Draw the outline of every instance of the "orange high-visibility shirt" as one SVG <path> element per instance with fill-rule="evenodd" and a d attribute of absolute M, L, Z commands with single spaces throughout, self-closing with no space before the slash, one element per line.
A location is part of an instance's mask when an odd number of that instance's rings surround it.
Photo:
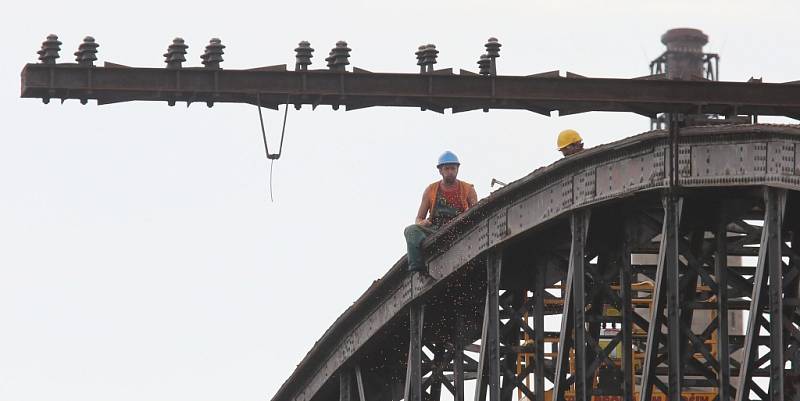
<path fill-rule="evenodd" d="M 460 180 L 456 180 L 457 186 L 457 191 L 452 191 L 443 192 L 443 197 L 444 195 L 448 202 L 453 201 L 455 202 L 451 205 L 463 213 L 469 207 L 467 199 L 474 185 Z M 433 216 L 434 208 L 436 204 L 436 197 L 441 185 L 441 180 L 428 185 L 427 191 L 429 208 L 429 215 Z M 452 196 L 454 194 L 457 196 Z"/>

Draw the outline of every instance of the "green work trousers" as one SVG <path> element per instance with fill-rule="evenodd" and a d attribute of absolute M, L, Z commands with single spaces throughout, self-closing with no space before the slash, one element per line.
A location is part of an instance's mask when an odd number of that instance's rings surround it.
<path fill-rule="evenodd" d="M 436 230 L 431 227 L 425 227 L 418 224 L 414 224 L 405 228 L 404 233 L 407 244 L 408 271 L 426 271 L 426 265 L 422 254 L 421 243 Z"/>

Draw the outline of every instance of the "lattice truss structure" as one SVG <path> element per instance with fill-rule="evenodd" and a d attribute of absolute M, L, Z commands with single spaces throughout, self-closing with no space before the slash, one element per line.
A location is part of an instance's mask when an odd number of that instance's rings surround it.
<path fill-rule="evenodd" d="M 340 376 L 340 400 L 370 399 L 439 401 L 445 391 L 447 399 L 504 400 L 588 400 L 602 395 L 603 399 L 646 400 L 654 396 L 679 400 L 682 394 L 708 394 L 708 399 L 767 400 L 796 398 L 796 373 L 800 365 L 800 297 L 800 256 L 794 243 L 799 230 L 797 194 L 782 189 L 754 187 L 744 191 L 706 190 L 656 196 L 572 213 L 567 227 L 558 227 L 498 251 L 489 252 L 465 277 L 486 274 L 480 287 L 451 289 L 449 295 L 410 308 L 408 349 L 400 338 L 396 350 L 381 352 L 381 367 L 363 375 L 358 365 Z M 459 299 L 474 299 L 483 293 L 483 302 L 474 302 L 454 316 L 445 316 L 448 304 Z M 748 326 L 744 333 L 729 334 L 729 317 L 744 315 Z M 472 381 L 474 393 L 465 395 L 465 381 Z M 560 323 L 560 330 L 555 332 L 545 319 Z M 465 324 L 471 318 L 482 324 Z"/>

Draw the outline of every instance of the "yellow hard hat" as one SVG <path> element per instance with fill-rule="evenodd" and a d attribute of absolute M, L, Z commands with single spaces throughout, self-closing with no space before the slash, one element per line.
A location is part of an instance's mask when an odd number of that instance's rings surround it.
<path fill-rule="evenodd" d="M 568 129 L 560 132 L 558 136 L 557 143 L 559 151 L 560 150 L 570 145 L 577 143 L 582 142 L 582 139 L 578 132 L 572 129 Z"/>

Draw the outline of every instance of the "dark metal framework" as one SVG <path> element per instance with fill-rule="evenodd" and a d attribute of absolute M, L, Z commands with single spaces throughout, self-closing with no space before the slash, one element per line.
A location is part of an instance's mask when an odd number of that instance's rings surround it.
<path fill-rule="evenodd" d="M 427 242 L 430 271 L 425 275 L 404 273 L 402 260 L 385 280 L 402 280 L 393 296 L 367 291 L 361 323 L 353 323 L 355 338 L 345 333 L 341 344 L 349 344 L 348 365 L 370 366 L 364 382 L 386 382 L 382 386 L 366 386 L 365 399 L 438 401 L 442 399 L 485 401 L 543 400 L 678 400 L 688 397 L 699 400 L 796 400 L 796 372 L 800 365 L 800 260 L 795 248 L 800 209 L 800 128 L 747 125 L 738 127 L 690 128 L 641 136 L 589 151 L 503 188 Z M 304 376 L 302 364 L 273 400 L 330 400 L 324 372 L 338 372 L 336 358 L 320 363 L 316 375 Z M 746 330 L 731 332 L 731 319 L 746 321 Z M 405 391 L 389 392 L 392 383 L 401 383 Z M 391 314 L 392 307 L 407 314 L 408 320 Z M 465 383 L 472 381 L 475 393 L 465 394 Z M 373 335 L 358 334 L 365 325 L 373 328 Z"/>
<path fill-rule="evenodd" d="M 480 332 L 464 330 L 464 310 L 451 310 L 459 316 L 456 329 L 446 334 L 422 336 L 421 305 L 409 308 L 411 325 L 405 399 L 439 401 L 444 387 L 455 400 L 465 400 L 463 381 L 475 379 L 474 401 L 502 401 L 525 398 L 532 400 L 589 400 L 598 395 L 626 401 L 650 400 L 656 390 L 672 400 L 681 400 L 681 391 L 715 391 L 717 399 L 756 400 L 792 400 L 795 383 L 787 381 L 799 367 L 800 323 L 797 298 L 800 258 L 784 238 L 795 239 L 798 224 L 784 224 L 788 206 L 794 216 L 798 209 L 796 193 L 789 204 L 786 189 L 758 187 L 745 191 L 741 197 L 722 202 L 717 191 L 691 191 L 678 196 L 667 194 L 611 207 L 580 210 L 570 213 L 568 235 L 559 235 L 557 240 L 545 241 L 538 235 L 512 247 L 489 252 L 475 270 L 484 272 L 485 286 L 472 294 L 473 299 L 484 295 Z M 632 281 L 642 279 L 654 282 L 649 316 L 631 304 L 638 291 Z M 728 311 L 750 310 L 746 335 L 728 335 Z M 562 313 L 560 332 L 547 332 L 542 324 L 545 315 Z M 693 323 L 693 314 L 718 311 L 702 328 Z M 601 325 L 619 324 L 621 329 L 614 336 L 601 335 Z M 727 264 L 731 256 L 755 258 L 754 263 Z M 518 357 L 525 352 L 535 356 L 517 372 Z M 643 366 L 633 367 L 634 353 L 645 353 Z M 655 257 L 655 265 L 631 262 L 648 255 Z M 619 316 L 607 316 L 602 311 L 610 306 L 622 312 Z M 550 358 L 544 351 L 547 337 L 553 341 Z M 464 349 L 479 351 L 477 360 L 465 356 Z M 545 288 L 561 288 L 560 297 Z M 520 340 L 526 334 L 535 340 L 525 343 Z M 367 395 L 367 399 L 386 399 L 377 394 Z M 553 301 L 554 307 L 545 308 L 545 300 Z M 738 386 L 731 385 L 731 377 L 738 377 Z M 617 349 L 622 355 L 610 356 Z M 621 215 L 617 208 L 629 210 Z"/>

